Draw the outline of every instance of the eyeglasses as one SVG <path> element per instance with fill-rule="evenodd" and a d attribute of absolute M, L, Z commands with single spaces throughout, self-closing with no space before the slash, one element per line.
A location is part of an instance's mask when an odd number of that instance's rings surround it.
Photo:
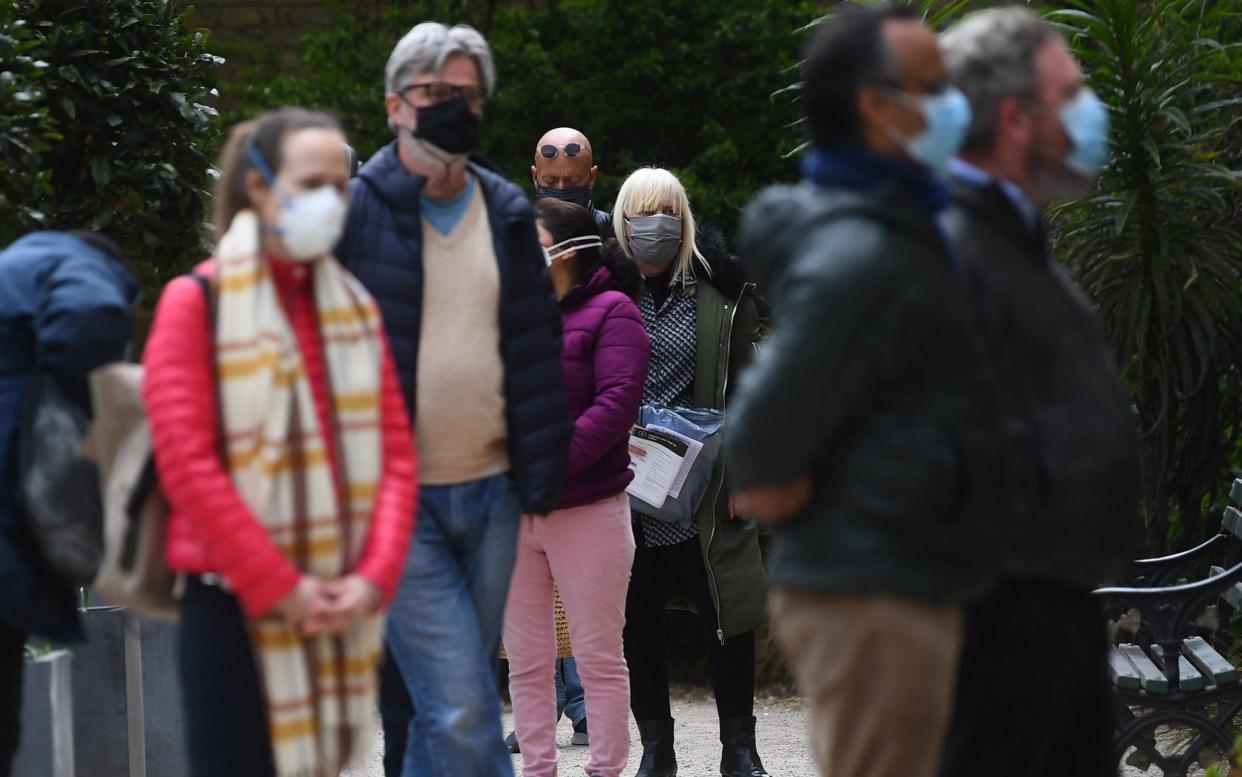
<path fill-rule="evenodd" d="M 542 145 L 539 150 L 540 154 L 547 159 L 555 159 L 562 148 L 566 158 L 575 158 L 581 154 L 586 150 L 583 146 L 577 143 L 568 143 L 561 147 L 551 144 Z"/>
<path fill-rule="evenodd" d="M 471 107 L 477 108 L 482 106 L 486 97 L 483 87 L 474 85 L 456 85 L 445 82 L 427 82 L 429 83 L 413 84 L 403 88 L 402 93 L 417 89 L 424 90 L 428 98 L 435 103 L 439 103 L 458 98 L 465 99 Z"/>

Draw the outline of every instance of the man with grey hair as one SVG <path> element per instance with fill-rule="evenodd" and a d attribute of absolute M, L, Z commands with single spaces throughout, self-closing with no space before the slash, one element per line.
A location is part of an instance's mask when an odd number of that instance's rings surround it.
<path fill-rule="evenodd" d="M 1015 515 L 999 516 L 1007 531 L 1003 579 L 980 601 L 967 607 L 954 718 L 941 758 L 941 776 L 970 777 L 1002 771 L 1022 777 L 1100 777 L 1117 774 L 1112 749 L 1113 716 L 1103 615 L 1089 593 L 1097 583 L 1123 571 L 1136 546 L 1138 474 L 1135 422 L 1096 314 L 1048 249 L 1041 212 L 1053 201 L 1084 194 L 1108 157 L 1108 111 L 1084 83 L 1082 73 L 1057 29 L 1026 8 L 1011 7 L 974 13 L 945 34 L 942 41 L 951 80 L 971 101 L 973 117 L 961 155 L 950 164 L 952 201 L 943 222 L 961 260 L 976 280 L 989 353 L 1009 427 L 1018 433 L 1017 482 L 1020 499 Z M 1040 666 L 1039 683 L 1018 682 L 1017 667 Z"/>
<path fill-rule="evenodd" d="M 494 777 L 513 774 L 500 723 L 497 662 L 501 628 L 522 513 L 547 514 L 558 504 L 571 430 L 562 384 L 559 341 L 560 315 L 536 232 L 534 209 L 519 187 L 476 161 L 484 104 L 495 88 L 495 66 L 486 40 L 473 28 L 428 22 L 415 26 L 395 46 L 386 68 L 386 111 L 396 139 L 368 162 L 351 183 L 351 211 L 337 257 L 368 287 L 380 306 L 415 430 L 421 489 L 415 538 L 389 618 L 381 711 L 385 726 L 387 774 L 408 777 Z"/>

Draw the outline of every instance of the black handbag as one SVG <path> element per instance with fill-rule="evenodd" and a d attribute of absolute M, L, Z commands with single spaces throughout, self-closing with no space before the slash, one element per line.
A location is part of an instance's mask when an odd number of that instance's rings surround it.
<path fill-rule="evenodd" d="M 103 556 L 103 517 L 97 465 L 86 456 L 83 447 L 89 423 L 85 413 L 68 398 L 52 375 L 36 369 L 28 387 L 19 435 L 19 500 L 26 529 L 46 564 L 63 582 L 75 586 L 87 586 L 94 580 Z"/>

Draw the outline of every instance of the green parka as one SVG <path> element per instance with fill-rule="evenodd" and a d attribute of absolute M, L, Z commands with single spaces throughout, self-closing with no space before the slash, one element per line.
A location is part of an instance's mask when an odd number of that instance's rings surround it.
<path fill-rule="evenodd" d="M 751 283 L 747 283 L 735 258 L 729 254 L 718 234 L 707 230 L 699 236 L 699 247 L 710 263 L 711 273 L 696 266 L 696 316 L 697 364 L 694 387 L 695 406 L 728 411 L 728 398 L 739 374 L 755 354 L 764 329 L 763 304 Z M 719 466 L 697 515 L 699 538 L 708 575 L 708 582 L 719 617 L 719 639 L 726 639 L 755 629 L 766 619 L 766 584 L 756 521 L 729 517 L 728 478 Z"/>

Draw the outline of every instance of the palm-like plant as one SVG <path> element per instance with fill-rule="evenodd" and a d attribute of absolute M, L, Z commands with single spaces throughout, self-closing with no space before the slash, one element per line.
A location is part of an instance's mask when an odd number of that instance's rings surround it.
<path fill-rule="evenodd" d="M 1130 387 L 1142 434 L 1143 504 L 1149 546 L 1154 549 L 1195 539 L 1204 530 L 1202 514 L 1226 483 L 1226 463 L 1242 424 L 1242 240 L 1237 229 L 1240 175 L 1230 168 L 1227 147 L 1242 99 L 1234 97 L 1239 79 L 1236 44 L 1221 43 L 1241 6 L 1238 0 L 1071 0 L 1048 17 L 1064 29 L 1095 90 L 1113 110 L 1112 159 L 1094 196 L 1061 207 L 1054 215 L 1057 250 L 1099 310 Z"/>

